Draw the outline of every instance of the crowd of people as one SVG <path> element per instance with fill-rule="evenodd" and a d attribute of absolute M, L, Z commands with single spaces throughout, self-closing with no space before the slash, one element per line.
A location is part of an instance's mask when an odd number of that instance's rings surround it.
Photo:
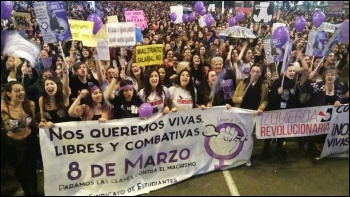
<path fill-rule="evenodd" d="M 40 57 L 36 65 L 32 65 L 28 60 L 14 56 L 1 56 L 1 85 L 2 93 L 1 112 L 2 168 L 7 159 L 11 164 L 26 195 L 37 195 L 37 179 L 36 175 L 37 161 L 40 156 L 38 137 L 38 128 L 44 127 L 53 128 L 57 122 L 96 120 L 102 123 L 114 119 L 139 117 L 138 108 L 144 101 L 153 105 L 153 114 L 161 113 L 165 115 L 172 112 L 195 108 L 204 109 L 215 106 L 237 107 L 257 111 L 258 115 L 268 110 L 274 110 L 327 105 L 338 106 L 349 102 L 349 58 L 348 45 L 337 43 L 326 57 L 317 57 L 305 55 L 309 32 L 315 29 L 311 21 L 312 12 L 308 13 L 294 10 L 285 10 L 275 15 L 269 23 L 255 23 L 248 13 L 237 25 L 253 29 L 257 39 L 231 38 L 223 37 L 218 34 L 229 26 L 228 17 L 236 13 L 221 13 L 221 8 L 211 14 L 216 17 L 213 25 L 209 27 L 200 25 L 197 17 L 196 21 L 176 24 L 169 19 L 170 7 L 174 2 L 104 1 L 96 3 L 96 11 L 84 2 L 71 2 L 67 8 L 68 18 L 84 20 L 93 12 L 101 13 L 104 22 L 108 21 L 106 16 L 117 15 L 119 22 L 125 21 L 122 9 L 135 10 L 143 10 L 148 20 L 148 27 L 142 31 L 143 41 L 137 45 L 164 44 L 164 64 L 139 67 L 136 62 L 135 47 L 110 47 L 110 61 L 101 61 L 94 58 L 95 48 L 83 46 L 82 41 L 66 41 L 62 43 L 62 49 L 55 43 L 44 43 L 42 35 L 34 14 L 32 4 L 19 4 L 15 6 L 14 11 L 28 12 L 32 14 L 31 21 L 27 24 L 24 37 L 40 47 Z M 272 36 L 272 25 L 276 22 L 285 23 L 290 29 L 290 38 L 293 42 L 291 59 L 284 74 L 280 74 L 282 62 L 276 67 L 274 63 L 268 64 L 262 41 Z M 318 145 L 324 143 L 325 136 L 306 138 L 299 143 L 304 148 L 303 142 L 309 142 L 305 153 L 313 157 L 319 154 Z M 305 29 L 301 32 L 295 31 L 294 22 L 297 16 L 304 16 L 308 21 Z M 283 146 L 284 138 L 277 139 L 276 155 L 283 161 L 287 159 Z M 327 18 L 328 22 L 337 24 L 348 18 L 344 16 Z M 265 140 L 263 158 L 269 158 L 270 140 Z M 13 20 L 2 22 L 2 30 L 13 29 Z M 52 57 L 52 65 L 44 67 L 42 59 Z M 333 34 L 327 33 L 326 43 Z"/>

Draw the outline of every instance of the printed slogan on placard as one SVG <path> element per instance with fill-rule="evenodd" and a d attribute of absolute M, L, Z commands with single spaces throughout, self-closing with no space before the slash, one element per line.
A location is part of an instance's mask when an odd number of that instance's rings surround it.
<path fill-rule="evenodd" d="M 163 62 L 163 45 L 161 44 L 156 44 L 158 45 L 139 46 L 136 47 L 136 62 L 138 66 L 146 66 L 162 64 Z"/>

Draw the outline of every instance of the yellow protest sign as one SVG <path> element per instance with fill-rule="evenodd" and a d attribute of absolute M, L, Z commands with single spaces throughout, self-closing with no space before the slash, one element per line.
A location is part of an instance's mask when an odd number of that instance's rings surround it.
<path fill-rule="evenodd" d="M 163 64 L 163 48 L 164 48 L 162 44 L 155 44 L 157 45 L 138 46 L 136 46 L 136 62 L 138 66 L 147 66 L 159 64 Z"/>
<path fill-rule="evenodd" d="M 17 28 L 26 28 L 27 23 L 29 23 L 31 18 L 30 13 L 16 12 L 15 11 L 12 15 L 14 18 L 14 27 Z"/>
<path fill-rule="evenodd" d="M 91 40 L 91 39 L 93 35 L 93 28 L 94 22 L 88 21 L 72 20 L 68 20 L 72 35 L 72 40 L 81 40 L 79 41 L 86 40 Z"/>
<path fill-rule="evenodd" d="M 112 15 L 114 16 L 107 16 L 107 19 L 108 23 L 115 23 L 119 22 L 118 19 L 117 15 Z"/>
<path fill-rule="evenodd" d="M 107 35 L 106 26 L 104 23 L 101 28 L 96 34 L 97 35 L 92 35 L 91 40 L 83 40 L 83 46 L 94 47 L 98 46 L 97 45 L 97 43 L 99 39 L 106 40 L 107 40 Z"/>

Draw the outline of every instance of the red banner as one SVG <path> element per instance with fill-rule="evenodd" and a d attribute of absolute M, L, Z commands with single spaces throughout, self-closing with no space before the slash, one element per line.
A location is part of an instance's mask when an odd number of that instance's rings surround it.
<path fill-rule="evenodd" d="M 236 13 L 242 11 L 240 12 L 247 13 L 251 13 L 252 9 L 253 8 L 245 8 L 237 7 L 235 8 L 236 12 Z"/>

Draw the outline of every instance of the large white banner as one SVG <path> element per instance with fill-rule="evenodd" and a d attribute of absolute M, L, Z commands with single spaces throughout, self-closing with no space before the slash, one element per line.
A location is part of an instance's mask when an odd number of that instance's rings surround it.
<path fill-rule="evenodd" d="M 204 110 L 197 109 L 180 111 L 166 115 L 159 114 L 146 120 L 135 118 L 109 121 L 105 123 L 94 121 L 71 122 L 55 124 L 54 129 L 40 129 L 40 143 L 44 166 L 44 188 L 46 196 L 57 195 L 55 196 L 98 195 L 138 195 L 168 186 L 196 175 L 205 173 L 215 170 L 235 167 L 243 164 L 248 161 L 252 153 L 253 145 L 252 131 L 255 123 L 256 111 L 233 108 L 228 110 L 223 107 L 217 107 Z"/>
<path fill-rule="evenodd" d="M 301 108 L 282 110 L 266 111 L 261 115 L 257 117 L 256 126 L 256 137 L 259 139 L 278 138 L 312 136 L 315 135 L 328 134 L 324 144 L 320 159 L 328 156 L 333 157 L 344 157 L 349 158 L 349 104 L 348 104 L 337 107 L 329 106 L 324 106 Z"/>

